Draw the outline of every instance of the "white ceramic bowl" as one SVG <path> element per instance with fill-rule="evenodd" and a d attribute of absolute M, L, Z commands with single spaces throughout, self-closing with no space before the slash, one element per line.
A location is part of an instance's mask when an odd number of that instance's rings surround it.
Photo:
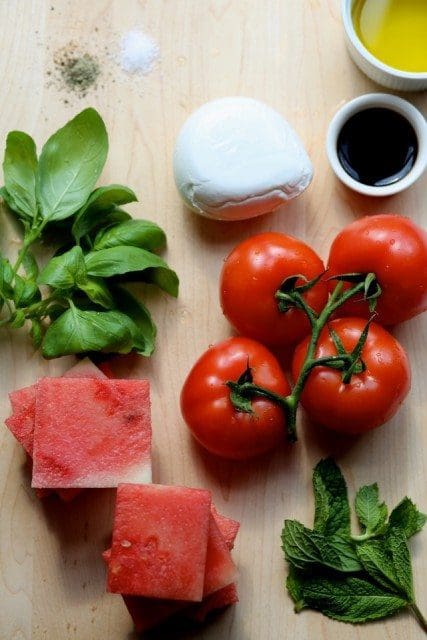
<path fill-rule="evenodd" d="M 352 7 L 355 0 L 342 0 L 342 16 L 346 37 L 347 45 L 351 56 L 357 65 L 369 78 L 382 85 L 395 90 L 410 91 L 418 91 L 427 89 L 427 72 L 408 72 L 399 70 L 383 63 L 370 53 L 362 43 L 355 30 L 352 19 Z"/>
<path fill-rule="evenodd" d="M 423 173 L 427 165 L 427 124 L 425 118 L 415 107 L 405 100 L 392 95 L 380 93 L 373 93 L 363 95 L 345 104 L 334 116 L 329 126 L 326 144 L 327 155 L 332 168 L 338 178 L 346 185 L 355 191 L 368 196 L 390 196 L 404 190 L 415 182 Z M 344 169 L 339 160 L 337 152 L 337 140 L 340 132 L 345 123 L 355 114 L 369 108 L 388 108 L 402 115 L 412 126 L 416 134 L 418 142 L 418 151 L 416 160 L 411 170 L 403 178 L 396 182 L 385 186 L 372 186 L 361 183 L 350 176 Z"/>

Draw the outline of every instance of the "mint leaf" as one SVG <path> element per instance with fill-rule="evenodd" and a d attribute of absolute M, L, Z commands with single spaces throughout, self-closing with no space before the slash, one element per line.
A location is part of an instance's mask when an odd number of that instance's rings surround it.
<path fill-rule="evenodd" d="M 5 186 L 8 195 L 15 211 L 19 212 L 22 216 L 31 220 L 37 215 L 36 186 L 36 175 L 38 162 L 36 152 L 36 147 L 33 139 L 26 133 L 19 131 L 12 131 L 7 135 L 3 167 Z"/>
<path fill-rule="evenodd" d="M 293 520 L 286 520 L 282 533 L 282 545 L 287 561 L 297 568 L 304 570 L 316 565 L 334 569 L 341 572 L 353 572 L 358 571 L 362 568 L 353 545 L 351 541 L 338 534 L 327 536 L 308 529 L 298 522 Z"/>
<path fill-rule="evenodd" d="M 39 275 L 38 280 L 39 284 L 43 284 L 60 289 L 68 289 L 72 288 L 77 284 L 86 282 L 86 271 L 85 262 L 82 250 L 79 246 L 75 246 L 70 250 L 58 256 L 51 259 Z"/>
<path fill-rule="evenodd" d="M 306 605 L 303 595 L 304 580 L 303 575 L 291 566 L 286 581 L 286 588 L 288 592 L 294 603 L 294 611 L 297 613 L 303 609 Z"/>
<path fill-rule="evenodd" d="M 389 519 L 389 527 L 399 527 L 405 532 L 406 538 L 409 538 L 420 531 L 423 527 L 427 519 L 426 514 L 420 512 L 410 498 L 406 497 L 392 510 Z"/>
<path fill-rule="evenodd" d="M 340 532 L 347 533 L 350 531 L 350 510 L 347 493 L 347 486 L 339 468 L 331 458 L 319 461 L 313 472 L 313 486 L 315 501 L 315 506 L 314 529 L 327 535 Z"/>
<path fill-rule="evenodd" d="M 365 529 L 367 534 L 374 533 L 383 529 L 387 519 L 388 512 L 387 507 L 384 502 L 379 503 L 379 495 L 378 486 L 376 483 L 371 485 L 361 487 L 356 494 L 355 503 L 355 509 L 360 523 Z"/>
<path fill-rule="evenodd" d="M 133 190 L 125 186 L 115 184 L 97 188 L 91 193 L 87 200 L 77 214 L 72 227 L 72 233 L 77 242 L 85 235 L 101 223 L 108 222 L 107 214 L 111 213 L 117 205 L 125 204 L 137 201 L 137 198 Z"/>
<path fill-rule="evenodd" d="M 386 537 L 386 542 L 390 551 L 394 569 L 396 573 L 400 586 L 402 590 L 409 602 L 414 603 L 414 598 L 413 581 L 411 561 L 409 550 L 407 545 L 405 532 L 399 528 L 391 528 Z"/>
<path fill-rule="evenodd" d="M 44 146 L 40 156 L 37 177 L 37 194 L 42 217 L 50 221 L 62 220 L 71 216 L 85 204 L 104 166 L 108 149 L 108 138 L 104 123 L 97 111 L 89 107 L 80 113 L 50 137 Z"/>
<path fill-rule="evenodd" d="M 393 563 L 393 559 L 389 549 L 386 543 L 383 539 L 375 539 L 357 544 L 357 554 L 365 570 L 373 580 L 377 582 L 386 589 L 399 593 L 402 591 L 400 582 Z"/>
<path fill-rule="evenodd" d="M 357 577 L 335 577 L 313 576 L 306 579 L 304 584 L 303 591 L 304 598 L 309 606 L 320 611 L 327 616 L 341 621 L 353 623 L 361 623 L 371 620 L 379 619 L 394 614 L 408 604 L 406 600 L 365 579 Z"/>

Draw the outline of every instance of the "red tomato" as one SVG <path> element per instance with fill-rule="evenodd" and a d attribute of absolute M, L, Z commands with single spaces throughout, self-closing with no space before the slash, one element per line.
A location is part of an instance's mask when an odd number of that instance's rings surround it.
<path fill-rule="evenodd" d="M 235 409 L 230 400 L 230 390 L 226 385 L 227 381 L 237 381 L 249 364 L 255 384 L 281 395 L 290 394 L 290 386 L 276 358 L 262 345 L 250 339 L 238 337 L 228 339 L 209 348 L 194 365 L 185 382 L 181 394 L 181 408 L 183 416 L 189 428 L 199 443 L 212 453 L 226 458 L 243 460 L 265 453 L 284 441 L 286 436 L 285 417 L 282 409 L 269 400 L 255 397 L 252 401 L 253 414 L 240 412 Z"/>
<path fill-rule="evenodd" d="M 321 260 L 311 248 L 299 240 L 283 234 L 270 232 L 254 236 L 244 241 L 233 250 L 225 261 L 220 278 L 220 297 L 223 313 L 239 333 L 274 347 L 294 345 L 310 332 L 310 326 L 307 318 L 301 310 L 293 308 L 284 313 L 279 312 L 275 293 L 287 277 L 300 274 L 311 280 L 325 270 Z M 328 298 L 327 284 L 321 281 L 303 296 L 307 302 L 317 313 L 323 308 Z M 300 279 L 297 284 L 304 283 Z"/>
<path fill-rule="evenodd" d="M 361 357 L 366 366 L 365 371 L 353 375 L 349 383 L 342 383 L 342 372 L 323 366 L 315 367 L 309 375 L 301 397 L 301 403 L 313 420 L 330 429 L 349 434 L 359 434 L 382 425 L 394 415 L 410 389 L 410 370 L 406 353 L 397 340 L 382 327 L 372 322 L 362 352 Z M 346 351 L 350 352 L 355 346 L 366 324 L 365 320 L 360 318 L 340 318 L 329 323 L 329 327 L 333 328 L 340 338 Z M 316 352 L 316 357 L 336 355 L 337 350 L 326 326 L 321 333 Z M 295 381 L 298 377 L 306 354 L 309 341 L 307 337 L 295 350 L 292 366 L 292 374 Z"/>
<path fill-rule="evenodd" d="M 427 233 L 407 218 L 398 215 L 383 214 L 361 218 L 342 230 L 335 239 L 331 247 L 328 264 L 328 276 L 354 272 L 368 273 L 374 271 L 382 290 L 376 309 L 376 321 L 382 324 L 391 325 L 404 321 L 426 310 L 427 306 Z M 355 315 L 365 317 L 370 315 L 367 303 L 359 296 L 341 307 L 336 314 L 343 316 Z M 332 281 L 331 288 L 337 283 Z"/>

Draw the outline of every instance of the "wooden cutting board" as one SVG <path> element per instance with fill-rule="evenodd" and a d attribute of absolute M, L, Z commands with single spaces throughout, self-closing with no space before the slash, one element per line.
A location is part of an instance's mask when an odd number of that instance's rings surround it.
<path fill-rule="evenodd" d="M 128 208 L 134 216 L 151 218 L 165 228 L 169 239 L 166 258 L 180 274 L 181 290 L 177 302 L 155 291 L 148 297 L 158 328 L 158 347 L 152 359 L 127 358 L 121 365 L 128 375 L 148 377 L 152 383 L 155 482 L 210 488 L 218 509 L 242 523 L 234 554 L 240 569 L 239 590 L 241 602 L 210 624 L 178 638 L 235 640 L 322 639 L 329 640 L 414 640 L 423 636 L 414 620 L 406 613 L 384 623 L 356 627 L 334 622 L 310 611 L 295 615 L 283 586 L 286 570 L 280 547 L 280 532 L 284 517 L 297 518 L 309 524 L 312 518 L 311 469 L 321 457 L 333 454 L 346 475 L 352 497 L 357 486 L 377 480 L 386 503 L 393 506 L 407 493 L 426 511 L 426 351 L 427 343 L 426 318 L 417 317 L 394 331 L 409 353 L 413 372 L 412 390 L 404 406 L 389 424 L 360 439 L 343 441 L 300 420 L 298 444 L 290 450 L 280 450 L 266 460 L 236 465 L 207 457 L 193 443 L 179 413 L 179 395 L 183 380 L 198 354 L 231 333 L 218 304 L 218 276 L 224 256 L 242 239 L 260 231 L 277 230 L 304 238 L 326 259 L 330 242 L 339 229 L 363 214 L 392 211 L 407 215 L 420 224 L 427 222 L 426 177 L 404 194 L 384 200 L 367 199 L 349 192 L 334 179 L 325 156 L 325 135 L 330 118 L 342 103 L 362 93 L 382 90 L 358 72 L 345 51 L 339 0 L 60 0 L 3 0 L 0 4 L 1 147 L 9 129 L 21 129 L 32 134 L 39 143 L 85 106 L 97 107 L 106 121 L 110 137 L 110 154 L 101 183 L 120 182 L 134 187 L 141 202 Z M 106 545 L 111 527 L 114 502 L 113 491 L 90 492 L 70 505 L 34 498 L 21 449 L 4 427 L 0 431 L 0 639 L 5 640 L 130 640 L 133 626 L 119 597 L 105 593 L 104 567 L 99 555 Z M 175 136 L 188 114 L 207 100 L 236 93 L 262 99 L 283 114 L 297 128 L 316 167 L 313 183 L 303 196 L 277 213 L 249 222 L 223 224 L 200 219 L 183 208 L 174 186 L 171 161 Z M 33 352 L 24 331 L 0 334 L 0 422 L 9 414 L 8 392 L 32 382 L 42 375 L 60 373 L 73 362 L 72 357 L 49 363 Z M 82 98 L 60 88 L 53 60 L 56 51 L 71 41 L 101 59 L 102 73 L 98 87 Z M 120 35 L 139 25 L 159 43 L 162 62 L 142 81 L 124 76 L 114 62 Z M 418 602 L 427 609 L 427 540 L 424 532 L 412 541 Z M 1 213 L 0 249 L 11 253 L 16 251 L 18 233 Z M 427 110 L 427 95 L 413 94 L 407 97 L 421 109 Z"/>

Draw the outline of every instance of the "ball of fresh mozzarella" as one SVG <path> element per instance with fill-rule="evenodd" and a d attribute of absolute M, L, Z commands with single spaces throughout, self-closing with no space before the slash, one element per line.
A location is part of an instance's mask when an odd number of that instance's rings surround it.
<path fill-rule="evenodd" d="M 312 164 L 298 136 L 286 120 L 277 112 L 262 102 L 247 97 L 227 97 L 207 103 L 194 112 L 184 124 L 178 136 L 174 153 L 174 172 L 177 188 L 185 203 L 196 212 L 207 217 L 225 220 L 246 219 L 270 212 L 285 202 L 301 194 L 310 183 L 313 173 Z"/>

